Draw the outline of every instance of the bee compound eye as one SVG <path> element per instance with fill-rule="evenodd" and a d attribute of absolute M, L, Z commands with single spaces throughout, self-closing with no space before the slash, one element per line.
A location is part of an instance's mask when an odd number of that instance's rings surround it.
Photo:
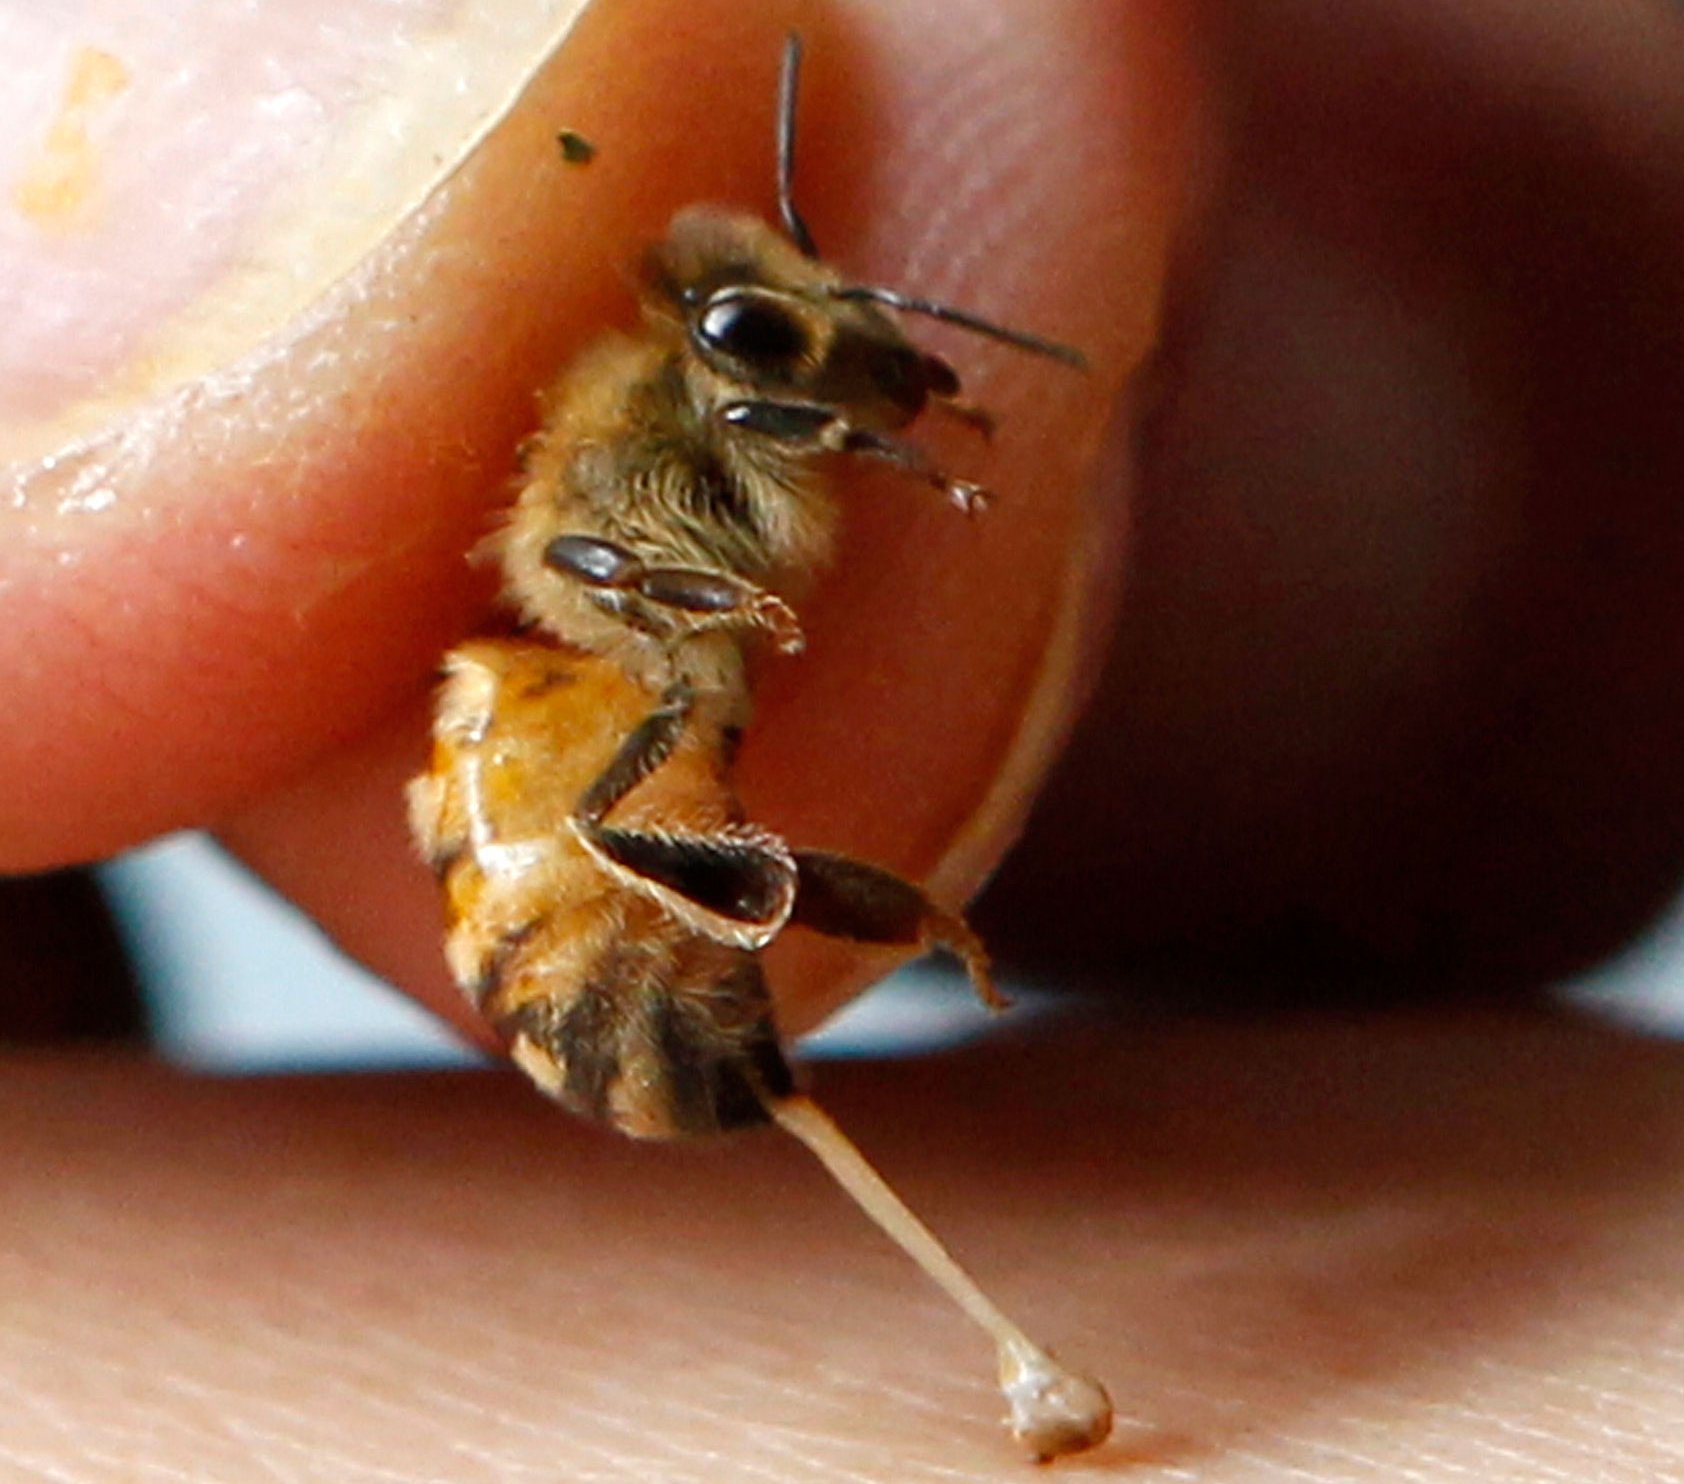
<path fill-rule="evenodd" d="M 748 364 L 783 365 L 799 359 L 808 351 L 808 338 L 804 327 L 789 310 L 761 296 L 733 290 L 715 294 L 702 311 L 696 323 L 696 334 L 704 345 Z"/>

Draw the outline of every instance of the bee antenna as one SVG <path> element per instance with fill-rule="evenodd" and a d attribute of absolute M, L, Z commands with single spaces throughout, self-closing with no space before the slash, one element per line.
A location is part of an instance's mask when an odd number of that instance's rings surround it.
<path fill-rule="evenodd" d="M 804 255 L 816 259 L 819 255 L 813 238 L 795 205 L 793 195 L 796 135 L 796 115 L 803 46 L 799 34 L 791 30 L 786 40 L 780 77 L 776 129 L 778 208 L 785 231 Z"/>
<path fill-rule="evenodd" d="M 832 297 L 849 301 L 867 301 L 884 305 L 898 311 L 919 314 L 986 336 L 1025 351 L 1052 359 L 1078 370 L 1087 370 L 1087 357 L 1073 347 L 1024 332 L 1010 329 L 955 307 L 908 295 L 885 287 L 865 285 L 844 285 L 828 290 Z"/>

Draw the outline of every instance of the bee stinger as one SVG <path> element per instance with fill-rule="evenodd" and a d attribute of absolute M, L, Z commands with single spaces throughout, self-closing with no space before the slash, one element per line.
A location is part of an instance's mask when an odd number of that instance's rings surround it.
<path fill-rule="evenodd" d="M 814 465 L 825 454 L 883 459 L 934 486 L 967 513 L 984 504 L 980 487 L 944 474 L 898 434 L 930 406 L 987 429 L 988 416 L 963 400 L 956 372 L 904 336 L 893 312 L 928 314 L 1032 352 L 1079 365 L 1075 352 L 941 305 L 850 282 L 821 260 L 791 198 L 799 41 L 786 49 L 778 117 L 780 231 L 759 219 L 707 205 L 682 210 L 647 259 L 641 332 L 600 340 L 549 391 L 509 522 L 494 540 L 523 635 L 463 644 L 446 658 L 430 768 L 409 787 L 413 833 L 442 883 L 448 926 L 445 952 L 454 977 L 536 1085 L 576 1113 L 638 1137 L 679 1137 L 774 1121 L 807 1144 L 856 1199 L 994 1339 L 1014 1431 L 1039 1459 L 1092 1447 L 1110 1432 L 1111 1404 L 1099 1384 L 1064 1369 L 1000 1313 L 816 1105 L 798 1091 L 781 1047 L 759 953 L 786 928 L 957 956 L 986 1004 L 1000 1006 L 983 946 L 963 919 L 890 871 L 840 855 L 796 848 L 742 817 L 731 778 L 736 742 L 751 715 L 748 649 L 755 639 L 792 654 L 803 640 L 792 602 L 828 558 L 835 510 Z"/>

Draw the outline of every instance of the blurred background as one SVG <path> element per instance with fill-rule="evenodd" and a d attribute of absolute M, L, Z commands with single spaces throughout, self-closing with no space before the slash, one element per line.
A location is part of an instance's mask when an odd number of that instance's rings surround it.
<path fill-rule="evenodd" d="M 340 954 L 312 925 L 201 834 L 179 834 L 153 843 L 101 867 L 0 882 L 0 1039 L 13 1046 L 72 1042 L 146 1044 L 179 1065 L 220 1073 L 468 1065 L 479 1058 L 438 1021 Z M 801 1046 L 806 1056 L 907 1055 L 938 1048 L 986 1032 L 989 1018 L 972 1000 L 961 977 L 934 963 L 905 969 L 841 1014 Z M 1682 898 L 1649 932 L 1606 964 L 1545 992 L 1548 999 L 1658 1035 L 1684 1034 L 1684 902 Z M 1011 982 L 1018 1015 L 1039 1013 L 1055 998 L 1027 979 L 1020 965 Z M 1149 1005 L 1173 1005 L 1177 997 L 1158 978 L 1140 996 Z M 1185 1000 L 1205 1014 L 1221 999 L 1206 986 Z M 1255 1008 L 1254 997 L 1235 995 L 1229 1009 Z M 1351 984 L 1351 999 L 1360 1002 L 1362 985 Z M 1310 998 L 1326 1005 L 1325 986 Z"/>
<path fill-rule="evenodd" d="M 0 881 L 0 1040 L 13 1045 L 88 1042 L 147 1044 L 178 1065 L 222 1073 L 471 1065 L 482 1058 L 439 1021 L 341 954 L 309 921 L 202 834 L 184 833 L 164 838 L 96 869 Z M 909 967 L 803 1043 L 805 1056 L 911 1054 L 981 1034 L 989 1021 L 961 976 L 931 963 Z M 1030 993 L 1017 1011 L 1032 1014 L 1041 998 Z"/>

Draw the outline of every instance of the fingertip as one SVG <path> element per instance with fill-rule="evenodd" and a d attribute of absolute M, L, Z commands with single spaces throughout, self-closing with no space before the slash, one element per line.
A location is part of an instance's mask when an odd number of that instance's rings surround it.
<path fill-rule="evenodd" d="M 705 192 L 731 195 L 751 168 L 769 179 L 766 113 L 718 104 L 775 76 L 775 45 L 759 55 L 764 17 L 718 3 L 662 14 L 651 4 L 594 5 L 490 133 L 353 267 L 261 338 L 133 403 L 118 394 L 147 367 L 119 367 L 89 404 L 108 418 L 44 458 L 32 454 L 5 470 L 19 493 L 0 508 L 7 569 L 0 587 L 0 666 L 19 725 L 0 733 L 0 768 L 30 784 L 0 799 L 0 865 L 27 870 L 108 853 L 159 831 L 216 818 L 306 770 L 419 690 L 439 651 L 484 609 L 490 584 L 463 562 L 502 497 L 537 391 L 585 335 L 624 316 L 624 272 L 637 244 L 659 229 L 675 173 Z M 212 311 L 227 285 L 215 279 L 153 336 L 173 334 Z M 566 126 L 603 146 L 589 169 L 567 163 L 555 139 Z M 101 248 L 120 257 L 121 237 L 108 223 Z M 304 61 L 280 54 L 277 72 Z"/>
<path fill-rule="evenodd" d="M 1087 7 L 978 4 L 937 19 L 884 3 L 822 14 L 686 11 L 676 23 L 639 4 L 608 7 L 569 44 L 577 86 L 562 117 L 599 147 L 589 170 L 595 248 L 623 261 L 688 199 L 713 197 L 770 210 L 773 200 L 772 113 L 782 30 L 793 19 L 807 31 L 798 194 L 823 249 L 853 275 L 936 294 L 1009 323 L 1078 342 L 1095 366 L 1087 375 L 940 327 L 928 334 L 963 365 L 968 386 L 1005 416 L 996 450 L 935 433 L 930 442 L 962 469 L 983 462 L 1000 504 L 972 523 L 905 480 L 842 477 L 845 535 L 837 563 L 802 615 L 813 644 L 798 661 L 769 657 L 739 776 L 748 813 L 793 839 L 859 854 L 934 883 L 944 900 L 967 896 L 1009 839 L 1060 736 L 1105 609 L 1100 597 L 1124 519 L 1125 482 L 1113 481 L 1097 503 L 1094 486 L 1116 472 L 1120 394 L 1150 346 L 1184 154 L 1179 142 L 1187 104 L 1178 48 L 1154 30 L 1165 18 L 1149 7 L 1109 22 Z M 229 833 L 246 856 L 313 911 L 351 950 L 435 1000 L 450 998 L 405 935 L 421 932 L 428 964 L 436 963 L 427 876 L 407 855 L 399 822 L 400 754 L 419 759 L 419 723 L 412 738 L 374 742 L 369 766 L 330 767 L 244 813 Z M 862 978 L 860 960 L 792 941 L 778 946 L 777 978 L 791 1027 L 809 1022 Z M 343 871 L 352 856 L 368 883 L 360 893 Z M 333 853 L 340 830 L 359 842 L 351 856 Z M 638 57 L 638 86 L 624 74 L 624 57 Z M 599 322 L 624 319 L 622 301 Z"/>

